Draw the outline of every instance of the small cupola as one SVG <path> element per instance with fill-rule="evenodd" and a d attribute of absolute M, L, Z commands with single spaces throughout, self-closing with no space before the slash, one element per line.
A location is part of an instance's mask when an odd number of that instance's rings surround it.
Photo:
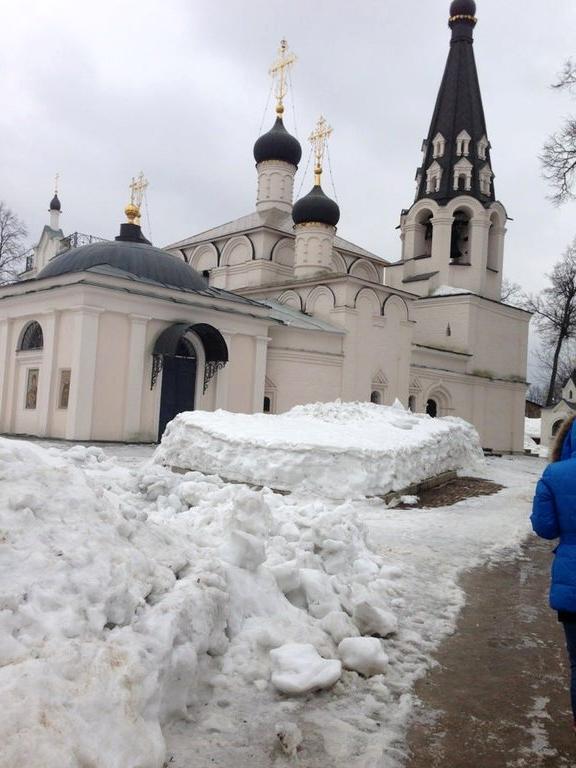
<path fill-rule="evenodd" d="M 56 191 L 50 203 L 49 209 L 50 213 L 51 211 L 55 211 L 60 212 L 61 210 L 61 203 L 58 197 L 58 195 Z"/>
<path fill-rule="evenodd" d="M 327 138 L 332 134 L 332 129 L 323 117 L 320 117 L 315 130 L 311 135 L 310 140 L 313 146 L 315 155 L 315 184 L 311 191 L 305 196 L 296 202 L 293 208 L 292 216 L 295 225 L 301 224 L 316 223 L 336 227 L 340 217 L 339 205 L 324 193 L 321 187 L 321 180 L 323 160 L 326 149 Z"/>

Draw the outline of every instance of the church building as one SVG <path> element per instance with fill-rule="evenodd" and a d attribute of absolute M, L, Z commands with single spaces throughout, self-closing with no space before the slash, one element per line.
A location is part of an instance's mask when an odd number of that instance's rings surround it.
<path fill-rule="evenodd" d="M 286 129 L 283 119 L 287 69 L 294 61 L 283 42 L 276 66 L 276 122 L 254 145 L 257 181 L 255 210 L 244 217 L 175 242 L 161 250 L 150 245 L 138 224 L 145 180 L 134 181 L 126 219 L 114 241 L 100 241 L 76 235 L 65 237 L 60 225 L 61 207 L 57 194 L 50 204 L 50 221 L 20 282 L 0 288 L 0 432 L 82 440 L 155 441 L 177 412 L 194 409 L 281 413 L 297 404 L 338 399 L 390 404 L 399 399 L 407 408 L 435 416 L 461 416 L 477 426 L 484 448 L 501 451 L 522 451 L 529 314 L 500 301 L 507 213 L 495 195 L 491 153 L 473 50 L 476 7 L 474 0 L 454 0 L 450 9 L 451 47 L 417 176 L 416 200 L 400 214 L 401 258 L 393 263 L 342 238 L 338 233 L 339 207 L 322 189 L 322 171 L 330 126 L 321 118 L 311 137 L 315 157 L 314 182 L 309 193 L 293 203 L 294 179 L 303 153 L 299 142 Z"/>

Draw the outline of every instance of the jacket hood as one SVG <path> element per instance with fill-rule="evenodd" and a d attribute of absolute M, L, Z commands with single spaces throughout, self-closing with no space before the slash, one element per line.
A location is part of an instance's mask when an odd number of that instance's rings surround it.
<path fill-rule="evenodd" d="M 559 460 L 562 461 L 573 458 L 576 458 L 576 419 L 573 419 L 567 432 L 563 442 Z"/>

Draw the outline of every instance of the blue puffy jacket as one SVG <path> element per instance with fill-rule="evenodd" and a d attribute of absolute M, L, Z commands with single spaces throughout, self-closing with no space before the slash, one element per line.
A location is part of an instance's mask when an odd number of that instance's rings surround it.
<path fill-rule="evenodd" d="M 550 593 L 550 606 L 557 611 L 576 613 L 576 421 L 574 421 L 563 442 L 560 459 L 547 467 L 537 485 L 533 506 L 531 520 L 534 531 L 540 536 L 546 539 L 560 539 L 552 567 L 552 583 Z"/>

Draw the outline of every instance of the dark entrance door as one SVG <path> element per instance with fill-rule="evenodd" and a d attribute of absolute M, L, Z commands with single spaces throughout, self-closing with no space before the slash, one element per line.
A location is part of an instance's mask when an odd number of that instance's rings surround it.
<path fill-rule="evenodd" d="M 194 410 L 197 362 L 194 354 L 191 350 L 191 356 L 186 357 L 176 356 L 172 357 L 166 356 L 163 361 L 162 385 L 161 396 L 158 439 L 160 441 L 167 425 L 179 412 Z"/>

